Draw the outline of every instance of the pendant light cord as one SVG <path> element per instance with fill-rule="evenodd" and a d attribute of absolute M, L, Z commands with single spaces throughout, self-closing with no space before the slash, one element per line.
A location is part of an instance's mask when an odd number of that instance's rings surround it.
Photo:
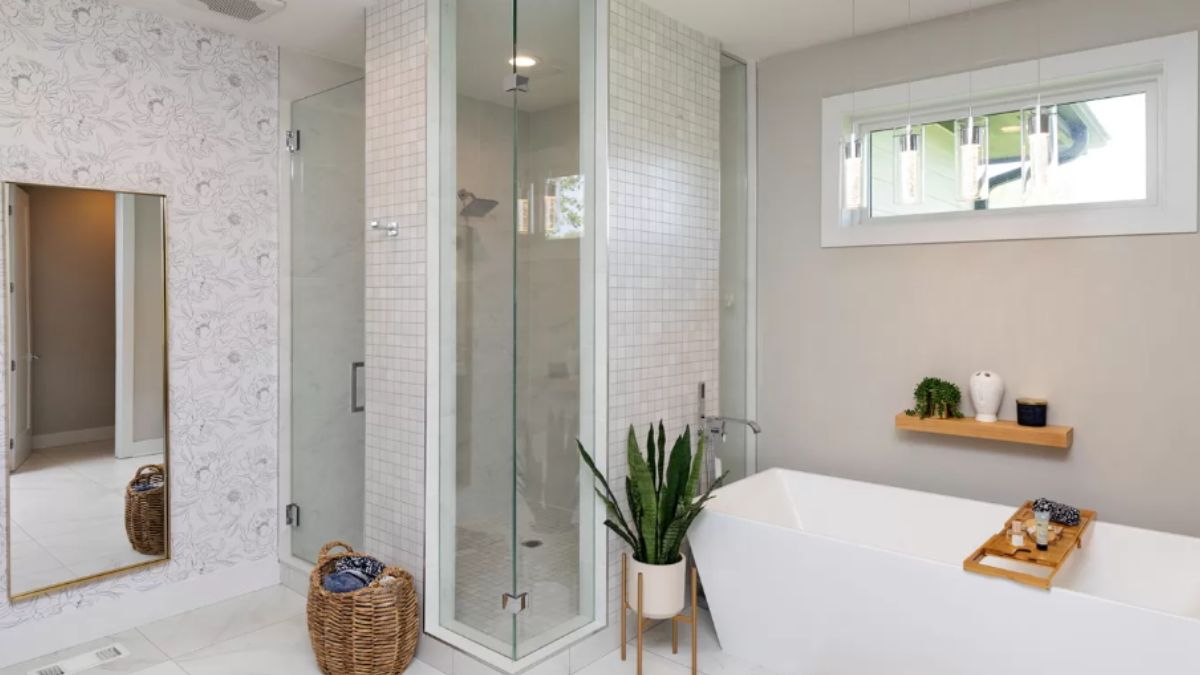
<path fill-rule="evenodd" d="M 973 96 L 973 77 L 975 66 L 973 58 L 971 58 L 968 73 L 968 128 L 974 127 Z M 974 11 L 974 0 L 968 0 L 968 6 L 967 19 L 969 26 L 973 19 L 972 15 Z M 970 58 L 974 56 L 973 44 L 968 37 L 968 50 Z"/>
<path fill-rule="evenodd" d="M 907 109 L 906 113 L 907 119 L 907 123 L 906 134 L 911 134 L 912 120 L 912 80 L 910 79 L 907 84 Z M 907 26 L 911 31 L 912 19 L 912 0 L 907 0 Z"/>
<path fill-rule="evenodd" d="M 851 86 L 852 108 L 851 113 L 852 135 L 854 132 L 854 118 L 856 110 L 857 79 L 855 75 L 857 71 L 856 64 L 853 64 L 851 68 Z M 851 40 L 856 39 L 857 18 L 857 14 L 856 10 L 857 0 L 851 0 Z"/>

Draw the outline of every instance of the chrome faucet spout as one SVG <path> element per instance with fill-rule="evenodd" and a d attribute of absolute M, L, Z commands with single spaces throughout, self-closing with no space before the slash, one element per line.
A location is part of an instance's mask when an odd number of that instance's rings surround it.
<path fill-rule="evenodd" d="M 727 422 L 731 422 L 743 424 L 750 428 L 753 433 L 758 434 L 762 433 L 762 428 L 756 421 L 748 419 L 731 417 L 724 417 L 723 419 Z"/>

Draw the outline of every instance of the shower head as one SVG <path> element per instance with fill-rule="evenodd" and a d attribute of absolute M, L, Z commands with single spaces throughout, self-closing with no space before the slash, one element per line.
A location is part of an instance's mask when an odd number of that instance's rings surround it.
<path fill-rule="evenodd" d="M 462 205 L 459 215 L 470 218 L 478 218 L 483 217 L 490 213 L 498 204 L 496 200 L 477 198 L 473 193 L 461 188 L 458 192 L 458 197 Z"/>

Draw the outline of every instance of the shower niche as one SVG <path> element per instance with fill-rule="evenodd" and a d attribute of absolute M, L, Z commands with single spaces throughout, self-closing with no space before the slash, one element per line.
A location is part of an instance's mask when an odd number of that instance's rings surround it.
<path fill-rule="evenodd" d="M 438 145 L 429 155 L 438 198 L 430 226 L 437 234 L 435 263 L 438 288 L 431 305 L 429 386 L 426 527 L 426 631 L 504 670 L 517 670 L 605 624 L 605 538 L 589 479 L 584 478 L 576 449 L 577 438 L 603 462 L 604 436 L 596 391 L 605 371 L 597 260 L 604 244 L 597 217 L 596 63 L 597 6 L 593 0 L 454 0 L 429 3 L 438 23 L 436 56 L 431 62 Z"/>

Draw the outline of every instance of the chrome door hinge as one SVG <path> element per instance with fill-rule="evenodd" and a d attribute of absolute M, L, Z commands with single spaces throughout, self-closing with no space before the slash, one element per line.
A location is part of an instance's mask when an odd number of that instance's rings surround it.
<path fill-rule="evenodd" d="M 285 506 L 285 524 L 290 527 L 299 527 L 300 523 L 300 508 L 298 504 L 292 503 Z"/>
<path fill-rule="evenodd" d="M 502 598 L 502 609 L 514 615 L 518 614 L 528 608 L 529 604 L 529 595 L 526 591 L 518 594 L 503 593 Z"/>
<path fill-rule="evenodd" d="M 286 134 L 286 146 L 289 152 L 294 153 L 299 152 L 301 148 L 301 132 L 298 130 L 288 130 Z"/>

